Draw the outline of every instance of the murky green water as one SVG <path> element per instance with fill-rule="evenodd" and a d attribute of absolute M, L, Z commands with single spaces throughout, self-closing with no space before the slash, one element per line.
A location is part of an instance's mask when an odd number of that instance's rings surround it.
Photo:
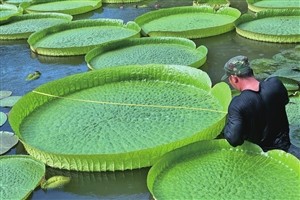
<path fill-rule="evenodd" d="M 0 63 L 1 65 L 0 90 L 9 90 L 13 91 L 13 95 L 23 95 L 44 83 L 73 74 L 88 71 L 83 56 L 71 57 L 54 57 L 40 56 L 31 52 L 27 43 L 24 39 L 20 41 L 6 42 L 0 40 Z M 48 168 L 47 171 L 47 178 L 56 175 L 63 175 L 71 177 L 71 182 L 63 188 L 46 191 L 38 189 L 28 198 L 33 200 L 38 199 L 114 199 L 118 200 L 129 199 L 136 199 L 147 200 L 152 199 L 146 185 L 146 179 L 149 168 L 122 172 L 95 173 L 77 172 L 66 171 Z M 250 59 L 265 58 L 269 58 L 283 50 L 294 48 L 297 44 L 279 44 L 259 42 L 242 38 L 234 31 L 221 35 L 208 38 L 194 40 L 198 46 L 205 45 L 209 50 L 207 63 L 201 69 L 207 72 L 211 77 L 213 84 L 219 82 L 223 72 L 223 64 L 230 58 L 237 55 L 247 55 Z M 101 9 L 75 17 L 75 19 L 98 18 L 111 18 L 122 19 L 126 22 L 134 19 L 138 16 L 151 10 L 155 10 L 157 6 L 162 8 L 175 6 L 188 5 L 192 4 L 191 0 L 150 0 L 139 3 L 137 9 L 135 4 L 125 4 L 124 8 L 120 8 L 121 4 L 111 5 L 104 5 Z M 247 6 L 244 0 L 231 0 L 232 7 L 238 8 L 243 13 L 247 11 Z M 40 71 L 42 74 L 39 79 L 32 81 L 26 81 L 26 76 L 35 71 Z M 18 144 L 17 146 L 6 154 L 25 154 L 22 144 Z M 7 122 L 0 130 L 10 131 L 12 130 Z M 9 112 L 9 109 L 1 108 L 1 112 Z"/>

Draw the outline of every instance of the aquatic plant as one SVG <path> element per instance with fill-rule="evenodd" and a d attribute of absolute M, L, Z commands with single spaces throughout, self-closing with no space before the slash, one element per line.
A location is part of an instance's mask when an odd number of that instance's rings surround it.
<path fill-rule="evenodd" d="M 207 74 L 201 70 L 186 66 L 172 65 L 151 65 L 140 65 L 113 67 L 70 76 L 42 85 L 24 96 L 12 109 L 9 116 L 9 121 L 11 126 L 29 154 L 49 165 L 56 168 L 81 171 L 108 171 L 132 169 L 150 166 L 163 154 L 174 149 L 199 140 L 213 139 L 219 134 L 224 125 L 228 105 L 231 98 L 229 86 L 223 82 L 211 87 L 211 82 Z"/>
<path fill-rule="evenodd" d="M 26 199 L 30 194 L 39 184 L 45 174 L 45 165 L 41 162 L 28 155 L 12 155 L 10 156 L 0 156 L 0 172 L 1 180 L 0 178 L 1 192 L 1 199 Z"/>
<path fill-rule="evenodd" d="M 248 5 L 248 9 L 254 12 L 257 12 L 269 9 L 300 9 L 300 7 L 299 0 L 260 0 L 246 0 L 246 1 Z"/>
<path fill-rule="evenodd" d="M 11 17 L 19 15 L 22 15 L 23 9 L 14 5 L 4 4 L 0 4 L 0 25 L 5 23 L 8 22 Z"/>
<path fill-rule="evenodd" d="M 125 25 L 122 20 L 116 19 L 89 19 L 87 20 L 79 20 L 52 26 L 48 28 L 38 31 L 34 33 L 28 38 L 28 42 L 32 51 L 36 52 L 38 54 L 56 56 L 81 55 L 85 54 L 89 51 L 97 46 L 97 45 L 117 40 L 135 37 L 140 37 L 140 27 L 134 22 L 130 21 Z"/>
<path fill-rule="evenodd" d="M 147 38 L 143 38 L 129 39 L 120 41 L 112 42 L 101 45 L 89 52 L 85 57 L 87 63 L 89 68 L 94 69 L 100 69 L 108 67 L 118 66 L 123 65 L 146 64 L 169 64 L 186 65 L 195 67 L 199 67 L 203 65 L 206 61 L 208 51 L 205 46 L 200 46 L 196 49 L 196 45 L 193 41 L 183 38 L 167 37 Z"/>
<path fill-rule="evenodd" d="M 233 22 L 240 17 L 240 11 L 236 9 L 227 7 L 222 7 L 216 11 L 213 7 L 203 6 L 205 7 L 197 6 L 186 6 L 182 7 L 167 8 L 149 12 L 142 15 L 138 17 L 134 20 L 142 29 L 142 34 L 145 36 L 155 37 L 160 36 L 172 36 L 188 38 L 200 38 L 212 36 L 217 35 L 228 32 L 234 29 L 234 25 Z"/>
<path fill-rule="evenodd" d="M 72 20 L 72 16 L 70 15 L 63 14 L 57 13 L 42 13 L 40 14 L 27 14 L 19 16 L 12 17 L 9 22 L 5 24 L 0 26 L 0 40 L 7 40 L 26 39 L 33 33 L 39 30 L 63 23 L 65 23 Z"/>
<path fill-rule="evenodd" d="M 73 15 L 76 15 L 88 12 L 99 8 L 103 5 L 101 0 L 87 0 L 83 1 L 77 0 L 54 0 L 56 1 L 50 0 L 39 0 L 37 1 L 25 2 L 20 4 L 20 5 L 24 10 L 27 13 L 32 13 L 51 12 L 55 12 Z"/>
<path fill-rule="evenodd" d="M 288 9 L 284 10 L 269 10 L 261 11 L 255 14 L 244 14 L 235 22 L 236 28 L 236 32 L 240 35 L 247 38 L 254 40 L 269 42 L 284 43 L 295 43 L 300 42 L 300 31 L 299 27 L 300 15 L 300 10 L 291 10 Z"/>
<path fill-rule="evenodd" d="M 300 175 L 299 168 L 300 162 L 296 157 L 281 150 L 272 150 L 264 153 L 260 147 L 252 143 L 246 142 L 241 146 L 234 148 L 224 139 L 220 140 L 200 141 L 177 149 L 166 154 L 156 163 L 151 168 L 147 177 L 147 185 L 154 199 L 169 199 L 169 198 L 181 200 L 188 199 L 296 199 L 299 197 L 300 183 Z"/>

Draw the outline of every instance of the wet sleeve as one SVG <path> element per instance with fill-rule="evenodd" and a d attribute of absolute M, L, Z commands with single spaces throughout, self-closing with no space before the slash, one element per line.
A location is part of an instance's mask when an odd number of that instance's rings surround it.
<path fill-rule="evenodd" d="M 234 102 L 232 102 L 229 107 L 228 111 L 228 115 L 226 124 L 224 130 L 224 136 L 227 141 L 234 147 L 235 147 L 244 143 L 243 130 L 243 120 L 241 112 L 238 106 L 239 105 Z"/>

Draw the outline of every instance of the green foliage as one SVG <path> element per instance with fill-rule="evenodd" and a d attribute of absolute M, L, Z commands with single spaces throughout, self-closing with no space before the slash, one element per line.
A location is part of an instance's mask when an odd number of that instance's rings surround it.
<path fill-rule="evenodd" d="M 171 197 L 174 199 L 258 199 L 296 199 L 299 197 L 300 183 L 299 160 L 292 155 L 280 150 L 273 150 L 265 153 L 257 145 L 246 142 L 241 146 L 234 148 L 229 145 L 226 140 L 212 140 L 210 141 L 201 141 L 179 148 L 164 155 L 150 170 L 148 174 L 147 181 L 148 188 L 155 199 L 167 199 Z M 282 183 L 280 180 L 284 180 L 284 187 Z"/>
<path fill-rule="evenodd" d="M 18 143 L 18 137 L 11 132 L 5 131 L 0 131 L 0 155 L 1 155 L 7 152 L 8 151 L 14 146 Z"/>
<path fill-rule="evenodd" d="M 4 125 L 7 120 L 7 116 L 4 112 L 0 112 L 0 126 Z"/>
<path fill-rule="evenodd" d="M 130 39 L 103 44 L 89 52 L 85 57 L 86 61 L 90 69 L 100 69 L 108 67 L 118 66 L 122 65 L 147 64 L 169 64 L 186 65 L 195 67 L 199 67 L 205 63 L 207 54 L 207 48 L 203 46 L 197 48 L 194 42 L 190 40 L 182 38 L 166 37 L 162 37 L 158 38 L 146 38 Z"/>
<path fill-rule="evenodd" d="M 0 99 L 2 99 L 8 97 L 12 94 L 12 91 L 2 90 L 0 92 Z"/>
<path fill-rule="evenodd" d="M 102 69 L 66 77 L 46 84 L 25 95 L 13 108 L 10 113 L 9 122 L 29 153 L 52 167 L 82 171 L 108 171 L 132 169 L 150 166 L 164 153 L 195 141 L 215 138 L 224 126 L 227 109 L 231 97 L 228 85 L 220 83 L 211 88 L 211 81 L 205 72 L 191 67 L 174 65 L 155 65 L 139 66 L 135 65 Z"/>
<path fill-rule="evenodd" d="M 142 29 L 142 34 L 146 36 L 173 36 L 188 38 L 199 38 L 212 36 L 224 33 L 234 29 L 234 21 L 239 18 L 240 14 L 239 10 L 233 8 L 225 7 L 221 8 L 217 11 L 212 7 L 184 6 L 186 7 L 178 7 L 162 9 L 156 11 L 152 11 L 144 14 L 136 18 L 135 21 Z"/>
<path fill-rule="evenodd" d="M 102 0 L 103 3 L 112 3 L 110 4 L 117 3 L 132 3 L 144 1 L 145 0 Z"/>
<path fill-rule="evenodd" d="M 6 97 L 2 99 L 0 99 L 0 107 L 10 107 L 14 106 L 14 104 L 22 97 L 20 96 L 10 96 Z"/>
<path fill-rule="evenodd" d="M 5 4 L 0 4 L 0 25 L 5 23 L 9 21 L 11 17 L 15 16 L 22 15 L 23 9 L 21 8 L 19 8 L 13 5 Z"/>
<path fill-rule="evenodd" d="M 252 12 L 257 12 L 265 10 L 284 9 L 299 9 L 300 7 L 299 1 L 297 0 L 283 0 L 285 1 L 279 0 L 246 0 L 248 5 L 249 10 L 254 11 Z"/>
<path fill-rule="evenodd" d="M 28 42 L 30 46 L 33 51 L 39 54 L 46 55 L 58 56 L 77 55 L 81 55 L 85 54 L 89 51 L 94 48 L 98 45 L 108 42 L 115 41 L 123 39 L 130 38 L 140 37 L 140 27 L 135 23 L 130 21 L 124 25 L 122 20 L 114 19 L 88 19 L 86 20 L 79 20 L 67 23 L 57 25 L 38 31 L 34 33 L 28 38 Z"/>
<path fill-rule="evenodd" d="M 0 156 L 0 174 L 1 180 L 0 178 L 1 192 L 1 199 L 26 199 L 39 183 L 45 174 L 45 165 L 41 162 L 35 159 L 30 156 L 24 155 L 15 155 L 11 156 Z"/>
<path fill-rule="evenodd" d="M 47 180 L 42 181 L 41 186 L 42 189 L 52 189 L 56 188 L 61 187 L 69 183 L 71 179 L 69 178 L 71 177 L 59 176 L 54 176 L 52 177 Z"/>

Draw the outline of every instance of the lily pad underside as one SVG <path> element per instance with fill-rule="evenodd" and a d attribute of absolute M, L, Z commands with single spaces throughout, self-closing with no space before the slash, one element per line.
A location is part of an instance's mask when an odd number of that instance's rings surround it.
<path fill-rule="evenodd" d="M 27 3 L 20 4 L 24 9 L 26 13 L 34 13 L 55 12 L 73 15 L 82 14 L 99 8 L 103 5 L 101 0 L 87 0 L 83 1 L 77 0 L 60 0 L 56 1 L 50 0 L 42 0 L 40 1 L 34 1 Z"/>
<path fill-rule="evenodd" d="M 88 19 L 86 20 L 79 20 L 50 27 L 39 31 L 34 33 L 28 38 L 28 42 L 32 51 L 42 55 L 61 56 L 77 55 L 81 55 L 85 54 L 89 51 L 94 48 L 98 45 L 108 42 L 129 38 L 140 37 L 140 27 L 135 23 L 130 21 L 125 25 L 122 20 L 114 19 Z"/>
<path fill-rule="evenodd" d="M 30 194 L 39 184 L 45 174 L 45 165 L 41 162 L 35 159 L 30 156 L 24 155 L 15 155 L 11 156 L 0 156 L 0 174 L 1 178 L 0 181 L 1 189 L 0 193 L 1 199 L 26 199 Z"/>
<path fill-rule="evenodd" d="M 221 8 L 217 11 L 212 7 L 184 6 L 186 7 L 178 7 L 162 9 L 156 11 L 152 11 L 142 15 L 136 18 L 135 22 L 139 24 L 142 29 L 142 34 L 146 36 L 174 36 L 188 38 L 200 38 L 212 36 L 217 35 L 228 32 L 234 29 L 234 21 L 239 18 L 240 14 L 241 14 L 239 10 L 233 8 L 225 7 Z"/>
<path fill-rule="evenodd" d="M 197 68 L 201 66 L 206 62 L 207 52 L 207 48 L 204 46 L 200 46 L 196 49 L 196 45 L 193 41 L 186 39 L 182 38 L 166 37 L 162 37 L 158 38 L 143 38 L 131 39 L 109 43 L 102 45 L 88 53 L 85 58 L 89 68 L 94 69 L 100 69 L 108 67 L 118 66 L 122 65 L 149 64 L 170 64 L 185 65 L 192 66 Z"/>
<path fill-rule="evenodd" d="M 292 155 L 280 150 L 274 150 L 264 153 L 261 148 L 256 145 L 247 142 L 236 148 L 231 147 L 226 140 L 212 140 L 210 141 L 203 141 L 188 145 L 182 148 L 177 149 L 163 156 L 161 160 L 154 165 L 150 170 L 148 174 L 147 181 L 148 188 L 155 199 L 175 199 L 179 200 L 192 199 L 289 199 L 298 199 L 299 195 L 300 185 L 299 160 Z"/>
<path fill-rule="evenodd" d="M 171 150 L 195 141 L 215 138 L 224 126 L 227 109 L 231 97 L 228 85 L 224 83 L 220 83 L 211 88 L 211 82 L 207 74 L 201 70 L 186 66 L 172 65 L 139 65 L 107 68 L 70 76 L 41 86 L 24 96 L 12 109 L 9 116 L 9 122 L 28 152 L 48 165 L 57 168 L 82 171 L 108 171 L 132 169 L 150 166 L 163 154 Z"/>
<path fill-rule="evenodd" d="M 272 9 L 300 9 L 300 5 L 299 0 L 261 0 L 247 0 L 247 2 L 249 10 L 253 11 L 254 12 L 258 12 L 263 10 Z"/>
<path fill-rule="evenodd" d="M 284 43 L 295 43 L 300 42 L 300 31 L 299 27 L 300 15 L 300 10 L 267 10 L 256 13 L 256 15 L 245 14 L 237 21 L 236 26 L 236 30 L 238 34 L 244 37 L 254 40 L 269 42 Z"/>
<path fill-rule="evenodd" d="M 42 14 L 28 14 L 20 16 L 16 16 L 11 19 L 9 23 L 2 25 L 0 31 L 0 39 L 3 40 L 26 39 L 33 33 L 39 30 L 63 23 L 65 23 L 72 20 L 72 16 L 70 15 L 55 13 L 44 14 L 40 13 Z"/>

